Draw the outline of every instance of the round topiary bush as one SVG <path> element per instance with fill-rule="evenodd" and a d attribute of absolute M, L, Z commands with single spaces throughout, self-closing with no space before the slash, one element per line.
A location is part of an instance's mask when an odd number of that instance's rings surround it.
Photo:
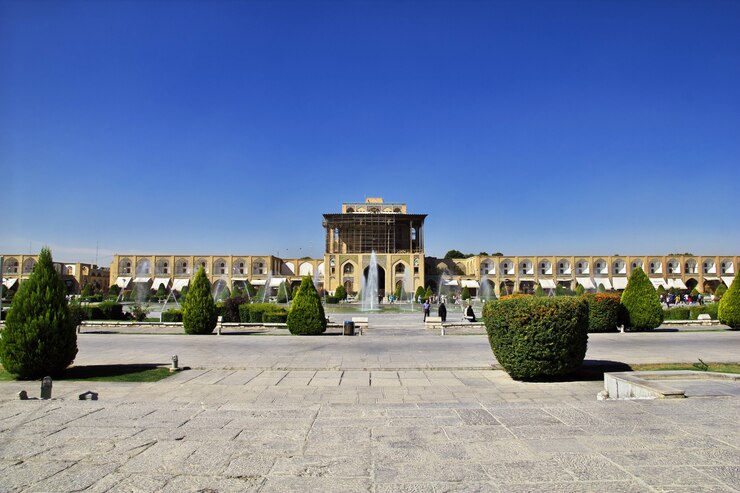
<path fill-rule="evenodd" d="M 740 271 L 738 271 L 730 287 L 722 297 L 719 303 L 718 312 L 718 318 L 721 323 L 735 329 L 740 328 Z"/>
<path fill-rule="evenodd" d="M 290 332 L 295 335 L 301 334 L 310 335 L 320 334 L 325 332 L 327 323 L 324 310 L 319 296 L 314 286 L 310 276 L 305 276 L 302 281 L 299 289 L 294 299 L 287 318 L 287 325 Z"/>
<path fill-rule="evenodd" d="M 208 334 L 212 333 L 217 323 L 218 316 L 216 306 L 211 293 L 211 285 L 207 277 L 203 268 L 201 267 L 196 274 L 183 305 L 182 312 L 183 327 L 186 333 L 191 334 Z"/>
<path fill-rule="evenodd" d="M 0 340 L 0 360 L 4 368 L 19 379 L 36 379 L 47 375 L 52 376 L 58 375 L 72 363 L 78 351 L 75 322 L 70 315 L 66 298 L 66 287 L 54 268 L 50 250 L 45 246 L 39 254 L 38 261 L 29 279 L 21 283 L 13 299 Z"/>
<path fill-rule="evenodd" d="M 620 296 L 615 294 L 598 293 L 596 294 L 587 294 L 583 296 L 589 306 L 589 332 L 593 333 L 606 332 L 613 332 L 617 331 L 617 327 L 620 305 Z"/>
<path fill-rule="evenodd" d="M 490 345 L 497 360 L 513 378 L 526 380 L 567 374 L 579 368 L 586 354 L 588 335 L 588 305 L 582 298 L 570 297 L 557 298 L 551 297 L 544 298 L 528 296 L 498 300 L 486 303 L 483 312 L 483 317 L 487 330 Z"/>
<path fill-rule="evenodd" d="M 638 267 L 630 275 L 627 286 L 621 296 L 620 321 L 626 327 L 635 330 L 651 330 L 661 325 L 663 321 L 663 310 L 654 286 L 642 269 Z"/>

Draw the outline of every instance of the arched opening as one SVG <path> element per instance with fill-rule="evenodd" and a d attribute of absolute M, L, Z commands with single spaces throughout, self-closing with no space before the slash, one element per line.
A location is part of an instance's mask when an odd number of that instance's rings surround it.
<path fill-rule="evenodd" d="M 662 274 L 663 272 L 662 266 L 662 262 L 660 259 L 654 258 L 655 259 L 650 259 L 648 267 L 649 269 L 649 273 L 652 274 Z"/>
<path fill-rule="evenodd" d="M 541 261 L 539 264 L 539 271 L 540 275 L 551 275 L 552 273 L 552 265 L 550 261 L 546 260 L 545 261 Z"/>
<path fill-rule="evenodd" d="M 349 279 L 344 281 L 343 285 L 347 294 L 352 296 L 356 294 L 356 292 L 354 288 L 354 283 L 352 279 Z"/>
<path fill-rule="evenodd" d="M 643 264 L 642 260 L 638 259 L 636 259 L 631 262 L 630 267 L 631 267 L 630 272 L 631 272 L 638 268 L 643 268 Z"/>
<path fill-rule="evenodd" d="M 571 265 L 569 260 L 565 259 L 560 259 L 558 262 L 557 267 L 557 271 L 558 275 L 570 275 L 571 273 Z"/>
<path fill-rule="evenodd" d="M 681 271 L 680 267 L 680 263 L 678 260 L 674 259 L 670 259 L 667 264 L 667 273 L 670 274 L 679 274 Z"/>
<path fill-rule="evenodd" d="M 535 290 L 535 285 L 534 281 L 521 281 L 519 285 L 519 292 L 523 294 L 533 294 Z"/>
<path fill-rule="evenodd" d="M 522 275 L 532 275 L 534 274 L 533 263 L 529 260 L 524 260 L 519 263 L 519 274 Z"/>
<path fill-rule="evenodd" d="M 579 275 L 587 275 L 590 273 L 589 262 L 585 259 L 579 259 L 576 263 L 576 274 Z M 602 263 L 596 262 L 599 263 L 599 268 L 601 268 L 601 264 Z"/>
<path fill-rule="evenodd" d="M 513 294 L 515 286 L 514 282 L 508 279 L 506 279 L 500 283 L 500 292 L 502 296 L 510 295 Z"/>
<path fill-rule="evenodd" d="M 379 266 L 376 266 L 377 277 L 378 295 L 384 297 L 385 297 L 385 269 Z M 363 275 L 366 280 L 369 278 L 369 271 L 370 267 L 368 266 L 363 270 Z"/>
<path fill-rule="evenodd" d="M 696 288 L 698 284 L 698 280 L 694 278 L 689 278 L 685 283 L 687 289 L 690 293 L 694 288 Z"/>
<path fill-rule="evenodd" d="M 304 262 L 299 265 L 299 275 L 302 276 L 312 276 L 313 274 L 313 266 L 312 264 L 308 262 Z"/>
<path fill-rule="evenodd" d="M 720 266 L 721 272 L 723 275 L 728 274 L 735 274 L 734 265 L 731 259 L 722 259 Z"/>
<path fill-rule="evenodd" d="M 2 271 L 6 274 L 17 274 L 18 272 L 18 268 L 19 264 L 17 259 L 12 257 L 10 258 L 5 260 L 4 265 L 4 271 Z"/>
<path fill-rule="evenodd" d="M 698 264 L 696 260 L 694 259 L 690 259 L 685 262 L 685 273 L 688 274 L 697 274 L 698 272 Z"/>

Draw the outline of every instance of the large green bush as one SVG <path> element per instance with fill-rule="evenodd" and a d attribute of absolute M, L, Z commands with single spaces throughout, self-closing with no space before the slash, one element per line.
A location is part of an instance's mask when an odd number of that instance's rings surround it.
<path fill-rule="evenodd" d="M 615 294 L 598 293 L 596 294 L 587 294 L 583 295 L 589 307 L 589 332 L 595 333 L 600 332 L 613 332 L 617 331 L 617 327 L 620 303 L 620 296 Z"/>
<path fill-rule="evenodd" d="M 718 312 L 718 318 L 721 323 L 736 329 L 740 327 L 740 271 L 739 269 L 730 287 L 720 300 Z"/>
<path fill-rule="evenodd" d="M 536 379 L 566 374 L 580 368 L 586 353 L 588 334 L 588 305 L 582 298 L 570 297 L 559 298 L 526 296 L 489 302 L 484 306 L 483 317 L 487 330 L 490 345 L 497 360 L 512 377 L 518 379 Z"/>
<path fill-rule="evenodd" d="M 620 321 L 626 327 L 635 330 L 651 330 L 659 326 L 663 321 L 663 309 L 655 289 L 648 277 L 639 266 L 631 274 L 626 287 L 621 296 Z"/>
<path fill-rule="evenodd" d="M 217 313 L 216 306 L 211 293 L 211 285 L 207 277 L 203 268 L 201 267 L 196 274 L 183 305 L 183 327 L 186 333 L 191 334 L 207 334 L 212 333 L 217 323 Z"/>
<path fill-rule="evenodd" d="M 726 293 L 728 288 L 727 287 L 723 282 L 720 282 L 720 283 L 717 287 L 714 293 L 715 296 L 715 300 L 719 302 L 721 299 Z"/>
<path fill-rule="evenodd" d="M 275 309 L 275 306 L 269 303 L 251 303 L 249 310 L 250 316 L 249 323 L 262 323 L 264 314 Z"/>
<path fill-rule="evenodd" d="M 0 359 L 5 370 L 21 379 L 36 379 L 47 375 L 54 376 L 59 374 L 74 361 L 77 351 L 77 342 L 75 321 L 70 317 L 66 296 L 67 289 L 54 268 L 50 250 L 45 246 L 39 254 L 38 261 L 29 279 L 21 283 L 13 300 L 0 341 Z"/>
<path fill-rule="evenodd" d="M 308 276 L 303 278 L 298 292 L 295 297 L 290 311 L 287 318 L 287 324 L 291 334 L 320 334 L 325 332 L 327 323 L 324 310 L 319 296 L 310 277 Z"/>
<path fill-rule="evenodd" d="M 340 300 L 343 300 L 347 298 L 347 294 L 346 290 L 343 285 L 339 285 L 335 291 L 334 296 L 335 297 Z"/>
<path fill-rule="evenodd" d="M 239 306 L 239 319 L 240 323 L 249 323 L 250 321 L 250 310 L 251 304 L 247 302 L 240 305 Z"/>

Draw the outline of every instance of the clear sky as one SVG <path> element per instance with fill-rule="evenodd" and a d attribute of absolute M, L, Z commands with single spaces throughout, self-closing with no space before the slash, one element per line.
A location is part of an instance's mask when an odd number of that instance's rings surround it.
<path fill-rule="evenodd" d="M 732 254 L 740 254 L 740 1 L 327 1 L 0 1 L 0 253 L 25 253 L 49 244 L 56 260 L 93 261 L 99 244 L 99 263 L 107 266 L 113 253 L 276 254 L 288 256 L 323 255 L 322 213 L 339 212 L 342 203 L 377 197 L 408 203 L 409 213 L 427 213 L 426 254 L 441 256 L 449 249 L 527 254 Z"/>

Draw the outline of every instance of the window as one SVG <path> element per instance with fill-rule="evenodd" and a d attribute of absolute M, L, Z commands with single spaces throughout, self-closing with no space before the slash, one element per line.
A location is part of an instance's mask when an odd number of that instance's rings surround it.
<path fill-rule="evenodd" d="M 240 263 L 239 264 L 239 272 L 240 274 L 244 274 L 244 263 L 242 262 Z"/>

